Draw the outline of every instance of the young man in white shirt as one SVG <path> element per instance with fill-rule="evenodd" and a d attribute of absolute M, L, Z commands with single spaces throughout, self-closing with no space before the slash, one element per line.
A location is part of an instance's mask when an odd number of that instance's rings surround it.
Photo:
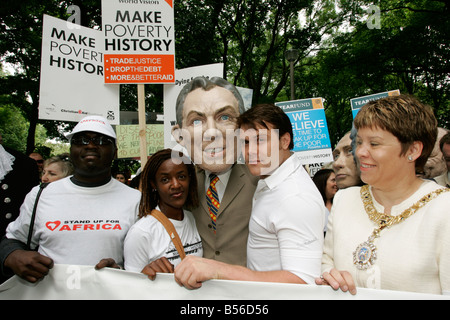
<path fill-rule="evenodd" d="M 323 228 L 325 213 L 325 208 L 319 192 L 295 155 L 290 151 L 293 147 L 293 137 L 292 126 L 287 115 L 278 106 L 265 104 L 256 106 L 245 112 L 239 119 L 240 134 L 246 163 L 251 173 L 260 177 L 253 199 L 253 207 L 249 227 L 249 235 L 247 249 L 247 268 L 211 260 L 188 256 L 175 270 L 175 280 L 187 288 L 192 289 L 200 287 L 202 282 L 211 279 L 300 283 L 314 283 L 314 278 L 320 273 L 323 239 Z"/>

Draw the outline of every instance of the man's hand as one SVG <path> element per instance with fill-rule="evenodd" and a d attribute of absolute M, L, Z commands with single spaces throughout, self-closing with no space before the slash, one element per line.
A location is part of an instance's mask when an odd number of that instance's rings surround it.
<path fill-rule="evenodd" d="M 196 289 L 201 287 L 203 282 L 212 279 L 220 279 L 219 275 L 220 271 L 226 264 L 217 261 L 199 257 L 191 255 L 189 255 L 175 268 L 175 280 L 178 284 L 187 288 L 188 289 Z"/>
<path fill-rule="evenodd" d="M 141 272 L 142 273 L 147 274 L 149 279 L 154 280 L 157 272 L 162 273 L 173 273 L 174 271 L 174 266 L 170 263 L 166 257 L 160 257 L 162 258 L 156 260 L 145 266 Z"/>
<path fill-rule="evenodd" d="M 24 279 L 32 283 L 34 283 L 46 276 L 54 264 L 53 260 L 34 251 L 19 250 L 15 250 L 7 257 L 4 263 L 5 267 L 11 269 L 15 274 Z"/>
<path fill-rule="evenodd" d="M 100 261 L 95 267 L 96 270 L 99 270 L 107 267 L 110 268 L 121 269 L 121 267 L 116 263 L 114 259 L 110 258 L 106 258 L 101 260 Z"/>

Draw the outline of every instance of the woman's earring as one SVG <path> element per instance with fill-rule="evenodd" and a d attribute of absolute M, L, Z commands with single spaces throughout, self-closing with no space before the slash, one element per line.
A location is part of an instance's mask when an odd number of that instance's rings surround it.
<path fill-rule="evenodd" d="M 408 156 L 408 160 L 410 161 L 414 161 L 413 160 L 412 156 Z"/>

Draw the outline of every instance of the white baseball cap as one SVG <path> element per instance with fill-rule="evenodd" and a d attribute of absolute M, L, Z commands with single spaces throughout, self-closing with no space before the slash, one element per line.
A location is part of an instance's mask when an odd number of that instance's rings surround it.
<path fill-rule="evenodd" d="M 72 132 L 66 135 L 66 137 L 70 142 L 72 137 L 77 133 L 87 131 L 93 132 L 100 133 L 113 138 L 116 140 L 117 139 L 116 134 L 114 130 L 108 121 L 108 120 L 103 117 L 99 116 L 87 116 L 81 120 L 74 128 Z"/>

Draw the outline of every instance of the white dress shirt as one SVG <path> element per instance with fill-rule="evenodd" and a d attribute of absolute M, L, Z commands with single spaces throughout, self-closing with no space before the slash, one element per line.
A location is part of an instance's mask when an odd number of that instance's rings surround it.
<path fill-rule="evenodd" d="M 247 264 L 250 269 L 260 271 L 267 271 L 286 270 L 296 275 L 308 283 L 314 283 L 314 279 L 320 275 L 323 240 L 323 230 L 325 215 L 325 207 L 321 196 L 312 180 L 301 165 L 300 160 L 293 154 L 278 168 L 269 176 L 264 179 L 259 180 L 254 196 L 252 213 L 250 221 L 247 254 L 248 259 Z"/>

